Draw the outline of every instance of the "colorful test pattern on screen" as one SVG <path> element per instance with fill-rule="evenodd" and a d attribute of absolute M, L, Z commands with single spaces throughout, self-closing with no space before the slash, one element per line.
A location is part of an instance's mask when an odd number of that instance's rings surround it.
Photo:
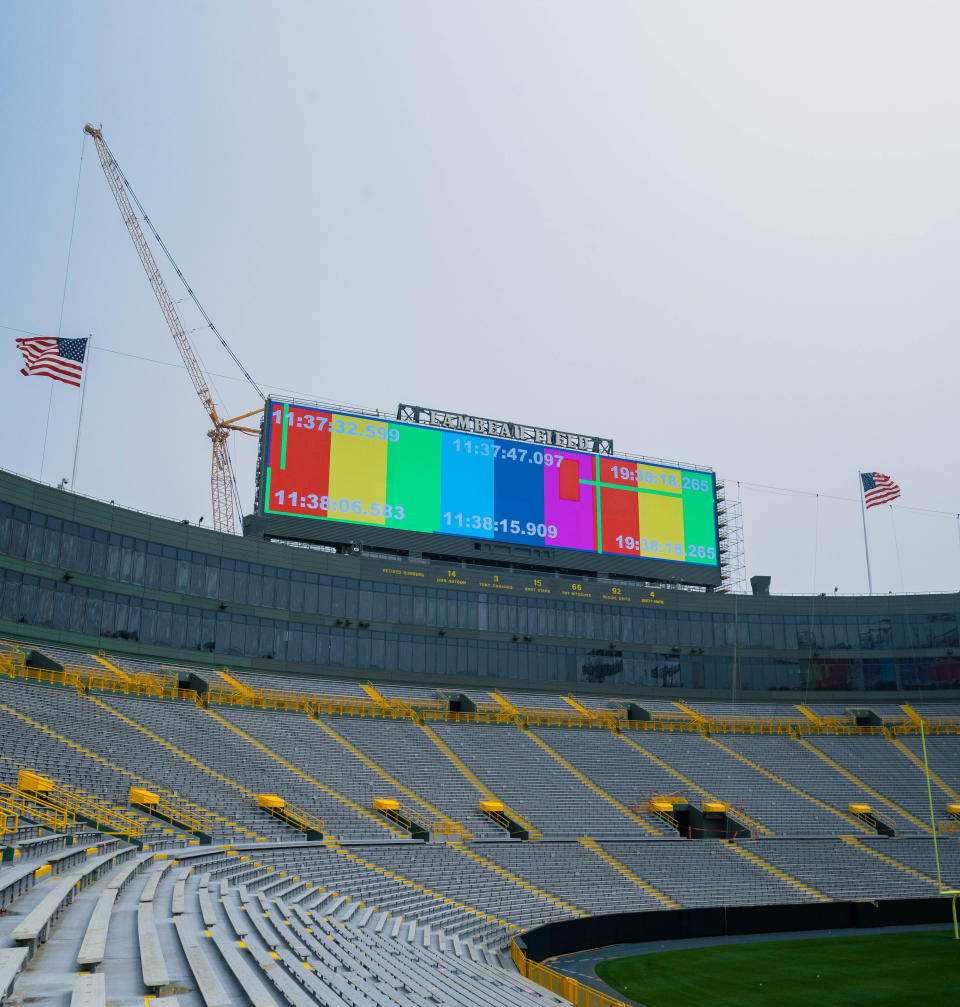
<path fill-rule="evenodd" d="M 266 512 L 426 533 L 431 533 L 713 566 L 718 564 L 713 473 L 660 466 L 629 460 L 281 403 L 271 401 L 268 408 L 267 468 L 264 500 Z"/>

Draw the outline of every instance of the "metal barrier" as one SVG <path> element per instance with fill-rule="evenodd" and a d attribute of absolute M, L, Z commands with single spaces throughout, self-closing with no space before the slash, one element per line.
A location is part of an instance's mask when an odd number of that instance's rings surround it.
<path fill-rule="evenodd" d="M 8 833 L 13 833 L 17 832 L 19 825 L 19 820 L 17 812 L 6 808 L 0 803 L 0 837 Z"/>
<path fill-rule="evenodd" d="M 69 664 L 60 671 L 25 666 L 24 654 L 8 641 L 0 641 L 0 675 L 89 692 L 117 693 L 171 700 L 198 701 L 204 705 L 237 706 L 257 709 L 290 711 L 316 715 L 331 715 L 460 723 L 506 724 L 514 723 L 524 726 L 557 726 L 643 732 L 648 731 L 814 735 L 872 735 L 888 730 L 893 734 L 919 734 L 919 717 L 892 724 L 862 727 L 828 718 L 817 724 L 806 718 L 732 717 L 708 716 L 694 718 L 679 712 L 657 712 L 651 720 L 626 720 L 620 711 L 599 711 L 591 716 L 555 708 L 516 708 L 508 710 L 496 704 L 478 703 L 475 712 L 452 712 L 439 700 L 398 697 L 381 704 L 367 698 L 248 687 L 243 693 L 223 682 L 214 682 L 202 697 L 171 682 L 147 673 L 126 670 L 124 679 L 105 672 L 104 668 Z M 923 725 L 928 734 L 960 734 L 960 718 L 923 718 Z"/>
<path fill-rule="evenodd" d="M 103 802 L 99 799 L 64 785 L 58 781 L 49 780 L 50 787 L 43 791 L 43 796 L 25 788 L 19 791 L 30 801 L 42 800 L 53 807 L 60 808 L 79 819 L 92 825 L 99 831 L 109 834 L 115 834 L 138 840 L 144 838 L 145 826 L 139 818 L 121 809 L 112 807 Z"/>
<path fill-rule="evenodd" d="M 76 817 L 73 812 L 36 796 L 30 796 L 0 782 L 0 804 L 8 811 L 57 831 L 65 831 L 76 824 Z"/>
<path fill-rule="evenodd" d="M 511 940 L 511 958 L 519 973 L 542 987 L 580 1007 L 628 1007 L 623 1001 L 611 997 L 551 968 L 530 960 L 526 954 L 518 945 L 516 940 Z"/>

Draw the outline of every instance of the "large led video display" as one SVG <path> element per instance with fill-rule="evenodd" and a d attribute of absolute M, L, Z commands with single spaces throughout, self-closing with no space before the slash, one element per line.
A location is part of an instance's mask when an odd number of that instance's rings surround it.
<path fill-rule="evenodd" d="M 267 413 L 263 512 L 401 530 L 549 547 L 718 568 L 714 474 L 555 448 L 271 401 Z"/>

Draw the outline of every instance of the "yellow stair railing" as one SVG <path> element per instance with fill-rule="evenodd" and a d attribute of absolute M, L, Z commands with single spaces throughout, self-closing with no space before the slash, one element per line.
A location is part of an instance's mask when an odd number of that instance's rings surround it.
<path fill-rule="evenodd" d="M 499 705 L 503 710 L 512 715 L 517 717 L 521 717 L 521 710 L 514 705 L 505 697 L 501 693 L 494 691 L 490 691 L 489 694 Z"/>
<path fill-rule="evenodd" d="M 709 718 L 701 714 L 682 702 L 674 700 L 674 705 L 678 707 L 683 713 L 687 715 L 694 724 L 699 728 L 706 728 L 709 724 Z"/>
<path fill-rule="evenodd" d="M 360 685 L 363 690 L 371 699 L 376 705 L 383 707 L 389 705 L 384 696 L 374 687 L 372 683 L 368 682 Z"/>
<path fill-rule="evenodd" d="M 30 800 L 41 800 L 47 804 L 62 808 L 76 819 L 88 823 L 99 831 L 123 836 L 133 840 L 142 840 L 145 830 L 141 820 L 121 809 L 113 807 L 99 798 L 44 775 L 21 769 L 18 778 L 17 789 Z"/>
<path fill-rule="evenodd" d="M 601 715 L 599 711 L 595 711 L 583 706 L 575 697 L 568 695 L 560 697 L 575 711 L 585 717 L 590 718 L 599 719 Z"/>
<path fill-rule="evenodd" d="M 135 681 L 134 677 L 113 664 L 107 659 L 102 650 L 98 655 L 94 655 L 94 659 L 102 666 L 118 678 L 128 683 Z"/>
<path fill-rule="evenodd" d="M 804 704 L 796 704 L 796 708 L 808 721 L 817 726 L 822 726 L 823 720 Z"/>
<path fill-rule="evenodd" d="M 17 832 L 19 825 L 19 820 L 18 813 L 14 810 L 6 807 L 1 799 L 0 802 L 0 838 L 9 833 L 13 833 Z"/>
<path fill-rule="evenodd" d="M 230 673 L 226 666 L 221 669 L 215 669 L 215 673 L 225 682 L 240 695 L 246 698 L 252 698 L 255 694 L 254 690 L 240 681 Z"/>
<path fill-rule="evenodd" d="M 0 803 L 7 811 L 58 832 L 65 831 L 76 824 L 76 816 L 66 809 L 53 804 L 38 797 L 32 797 L 10 786 L 0 783 Z"/>

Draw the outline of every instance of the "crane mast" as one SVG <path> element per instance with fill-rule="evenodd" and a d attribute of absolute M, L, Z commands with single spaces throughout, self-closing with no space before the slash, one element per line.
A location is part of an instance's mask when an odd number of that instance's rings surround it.
<path fill-rule="evenodd" d="M 182 321 L 163 279 L 126 191 L 128 185 L 99 130 L 88 123 L 83 130 L 94 139 L 101 166 L 126 226 L 194 388 L 212 424 L 208 434 L 212 444 L 211 488 L 213 524 L 215 530 L 236 534 L 235 502 L 236 482 L 227 446 L 227 440 L 231 430 L 255 436 L 259 430 L 237 425 L 239 421 L 260 413 L 259 408 L 228 420 L 221 420 L 201 366 L 190 342 Z M 244 369 L 244 374 L 256 390 L 260 390 Z"/>

